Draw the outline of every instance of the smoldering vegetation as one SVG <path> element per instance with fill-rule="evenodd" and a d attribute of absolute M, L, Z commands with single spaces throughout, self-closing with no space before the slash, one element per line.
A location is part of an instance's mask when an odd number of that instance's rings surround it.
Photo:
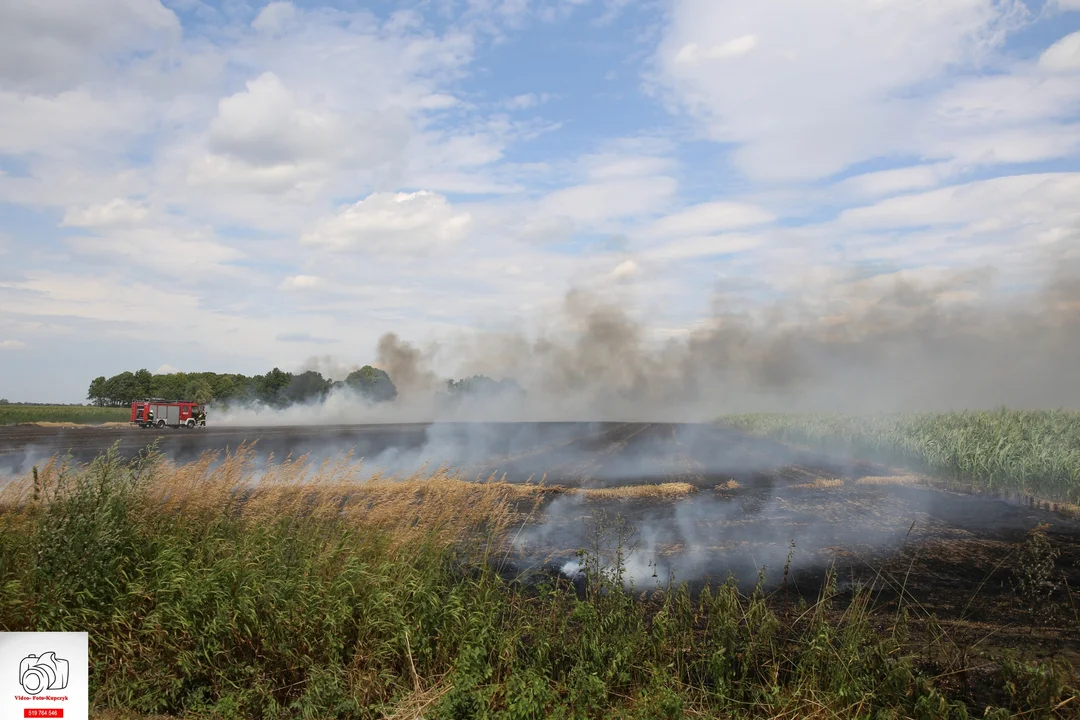
<path fill-rule="evenodd" d="M 363 717 L 581 716 L 680 717 L 1073 717 L 1076 633 L 1062 589 L 1077 584 L 1080 526 L 1026 532 L 1007 511 L 994 514 L 964 498 L 904 529 L 907 514 L 886 505 L 887 526 L 865 501 L 881 487 L 797 481 L 711 488 L 644 486 L 579 490 L 518 483 L 468 481 L 442 471 L 406 478 L 365 479 L 352 464 L 279 463 L 265 469 L 248 450 L 216 463 L 210 457 L 178 466 L 151 452 L 125 465 L 111 453 L 80 469 L 51 463 L 0 492 L 0 626 L 17 632 L 93 625 L 91 687 L 97 712 L 268 718 L 336 714 Z M 746 556 L 773 575 L 760 582 L 739 577 L 690 588 L 663 563 L 670 546 L 689 541 L 708 549 L 693 559 Z M 558 558 L 557 573 L 507 573 L 512 551 L 532 532 L 531 542 L 581 543 L 582 553 Z M 844 551 L 834 570 L 799 563 L 799 554 Z M 815 532 L 793 550 L 775 541 L 807 521 Z M 570 521 L 561 529 L 531 522 L 545 504 Z M 661 556 L 660 563 L 642 563 L 634 547 L 639 539 Z M 874 554 L 873 542 L 902 551 L 894 561 Z M 639 520 L 659 534 L 641 538 L 632 525 Z"/>

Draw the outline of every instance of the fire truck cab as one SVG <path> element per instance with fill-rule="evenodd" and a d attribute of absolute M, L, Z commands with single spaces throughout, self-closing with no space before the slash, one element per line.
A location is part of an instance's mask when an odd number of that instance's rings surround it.
<path fill-rule="evenodd" d="M 205 408 L 197 402 L 187 401 L 168 402 L 160 399 L 150 399 L 132 402 L 130 423 L 142 428 L 162 428 L 166 427 L 191 429 L 200 426 L 205 426 Z"/>

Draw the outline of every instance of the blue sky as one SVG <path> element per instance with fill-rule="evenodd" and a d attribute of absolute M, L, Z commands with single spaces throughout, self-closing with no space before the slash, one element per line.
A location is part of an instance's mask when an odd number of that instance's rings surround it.
<path fill-rule="evenodd" d="M 554 322 L 568 290 L 579 287 L 624 306 L 656 343 L 681 337 L 708 317 L 717 298 L 749 312 L 783 298 L 818 316 L 870 305 L 898 281 L 931 286 L 966 270 L 993 269 L 1003 288 L 1035 284 L 1080 243 L 1080 0 L 891 0 L 862 4 L 839 0 L 391 0 L 275 3 L 188 0 L 58 0 L 0 6 L 0 398 L 81 402 L 90 378 L 136 368 L 256 372 L 274 367 L 336 369 L 373 361 L 378 337 L 389 331 L 435 352 L 431 361 L 446 375 L 462 370 L 457 348 L 481 332 L 535 332 Z"/>

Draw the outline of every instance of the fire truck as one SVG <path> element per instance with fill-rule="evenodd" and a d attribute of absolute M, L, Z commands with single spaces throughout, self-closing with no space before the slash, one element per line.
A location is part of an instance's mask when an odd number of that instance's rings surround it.
<path fill-rule="evenodd" d="M 131 424 L 144 428 L 194 428 L 198 426 L 205 426 L 205 412 L 205 408 L 200 403 L 191 401 L 182 401 L 170 402 L 159 399 L 149 399 L 140 401 L 133 401 L 131 409 Z"/>

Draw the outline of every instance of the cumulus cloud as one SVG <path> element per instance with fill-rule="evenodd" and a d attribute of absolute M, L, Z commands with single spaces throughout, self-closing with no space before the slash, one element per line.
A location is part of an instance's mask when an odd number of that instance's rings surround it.
<path fill-rule="evenodd" d="M 1075 71 L 1080 70 L 1080 30 L 1066 36 L 1044 51 L 1039 59 L 1039 66 L 1048 70 L 1057 71 Z"/>
<path fill-rule="evenodd" d="M 334 171 L 350 167 L 370 167 L 388 160 L 402 151 L 409 132 L 408 120 L 396 111 L 382 113 L 369 111 L 348 116 L 330 111 L 309 109 L 273 72 L 266 72 L 247 82 L 245 90 L 221 100 L 207 136 L 207 153 L 194 163 L 190 177 L 192 183 L 237 186 L 259 192 L 275 193 L 309 189 L 316 190 L 333 178 Z"/>
<path fill-rule="evenodd" d="M 68 90 L 54 95 L 34 95 L 16 91 L 8 91 L 0 84 L 0 153 L 17 156 L 38 155 L 69 158 L 75 155 L 94 155 L 115 151 L 138 134 L 142 124 L 146 121 L 147 105 L 145 101 L 124 91 L 117 91 L 112 97 L 97 95 L 85 89 Z"/>
<path fill-rule="evenodd" d="M 340 210 L 337 214 L 323 220 L 301 238 L 303 244 L 339 251 L 378 252 L 382 251 L 412 253 L 429 251 L 451 245 L 465 238 L 472 220 L 468 213 L 456 212 L 445 197 L 428 191 L 419 191 L 412 193 L 376 193 Z"/>
<path fill-rule="evenodd" d="M 0 5 L 0 80 L 22 90 L 60 91 L 107 71 L 110 64 L 127 53 L 154 50 L 179 39 L 180 23 L 174 14 L 157 0 L 54 0 L 50 2 L 6 2 Z"/>
<path fill-rule="evenodd" d="M 620 263 L 612 270 L 610 274 L 612 278 L 618 281 L 623 281 L 633 277 L 641 272 L 641 267 L 633 260 L 629 259 Z"/>
<path fill-rule="evenodd" d="M 323 284 L 323 279 L 319 277 L 307 275 L 296 275 L 285 278 L 282 282 L 279 287 L 285 290 L 302 290 L 316 288 Z"/>
<path fill-rule="evenodd" d="M 279 33 L 285 30 L 296 18 L 296 8 L 291 2 L 270 2 L 261 9 L 251 24 L 253 28 L 261 32 L 270 33 Z"/>
<path fill-rule="evenodd" d="M 767 0 L 749 5 L 731 0 L 677 0 L 658 57 L 661 82 L 671 91 L 674 101 L 698 118 L 716 141 L 738 143 L 733 157 L 738 167 L 755 178 L 785 180 L 827 177 L 863 160 L 905 153 L 920 153 L 935 137 L 933 96 L 948 72 L 956 68 L 975 69 L 1027 13 L 1019 0 L 950 0 L 928 4 L 895 2 L 855 4 L 840 0 L 807 3 L 794 0 Z M 722 63 L 738 61 L 729 71 Z M 1021 104 L 1001 97 L 998 102 Z"/>

